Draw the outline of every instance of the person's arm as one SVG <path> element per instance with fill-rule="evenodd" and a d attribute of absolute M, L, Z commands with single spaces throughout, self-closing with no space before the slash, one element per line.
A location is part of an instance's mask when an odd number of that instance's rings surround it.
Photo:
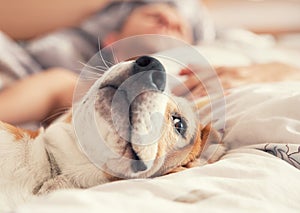
<path fill-rule="evenodd" d="M 25 0 L 21 1 L 17 0 L 0 0 L 0 12 L 1 16 L 0 21 L 0 29 L 9 35 L 12 39 L 26 39 L 34 37 L 62 27 L 73 26 L 79 23 L 85 18 L 103 7 L 109 0 L 55 0 Z"/>
<path fill-rule="evenodd" d="M 72 103 L 73 91 L 77 81 L 77 76 L 70 71 L 59 68 L 54 68 L 25 78 L 13 84 L 0 93 L 0 120 L 12 124 L 19 124 L 27 122 L 40 121 L 44 119 L 48 115 L 55 110 L 62 108 L 70 107 Z"/>
<path fill-rule="evenodd" d="M 283 81 L 300 81 L 300 73 L 299 68 L 293 67 L 289 65 L 275 62 L 264 64 L 255 64 L 247 66 L 239 67 L 216 67 L 215 70 L 217 77 L 225 90 L 249 84 L 258 83 L 276 82 Z M 210 81 L 218 79 L 212 79 L 211 77 L 206 79 L 200 79 L 197 75 L 197 73 L 202 72 L 211 72 L 200 67 L 196 65 L 191 65 L 191 69 L 185 69 L 180 72 L 180 75 L 187 76 L 187 79 L 183 83 L 183 85 L 176 86 L 173 90 L 173 94 L 180 96 L 187 96 L 188 98 L 192 98 L 191 94 L 196 98 L 206 95 L 204 84 Z"/>

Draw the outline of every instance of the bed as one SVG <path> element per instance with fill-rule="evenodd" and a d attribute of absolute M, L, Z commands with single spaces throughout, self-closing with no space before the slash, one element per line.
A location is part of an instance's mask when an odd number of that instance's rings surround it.
<path fill-rule="evenodd" d="M 151 179 L 124 180 L 97 186 L 90 189 L 81 190 L 77 189 L 57 191 L 46 196 L 37 197 L 13 211 L 17 213 L 52 212 L 114 212 L 236 212 L 300 212 L 300 183 L 300 112 L 298 107 L 300 103 L 300 83 L 296 82 L 284 83 L 256 84 L 230 90 L 226 98 L 226 131 L 224 137 L 224 142 L 228 148 L 226 154 L 217 162 L 193 168 L 177 173 Z M 265 63 L 277 61 L 299 67 L 299 51 L 278 48 L 271 37 L 259 37 L 249 34 L 254 40 L 250 43 L 234 39 L 226 39 L 217 41 L 214 45 L 195 47 L 215 66 L 244 66 L 256 63 Z M 199 112 L 203 122 L 207 122 L 207 107 L 204 106 Z M 224 119 L 214 120 L 215 128 L 222 132 Z M 222 106 L 218 105 L 218 99 L 214 99 L 216 113 Z"/>
<path fill-rule="evenodd" d="M 89 212 L 154 212 L 162 212 L 166 211 L 175 212 L 286 212 L 298 212 L 300 207 L 298 194 L 300 187 L 298 183 L 300 176 L 299 171 L 282 160 L 267 153 L 253 149 L 245 148 L 241 148 L 229 152 L 219 161 L 213 164 L 191 169 L 178 173 L 154 179 L 144 180 L 130 180 L 111 183 L 103 185 L 87 190 L 78 190 L 58 191 L 46 197 L 42 197 L 31 202 L 15 211 L 16 212 Z"/>

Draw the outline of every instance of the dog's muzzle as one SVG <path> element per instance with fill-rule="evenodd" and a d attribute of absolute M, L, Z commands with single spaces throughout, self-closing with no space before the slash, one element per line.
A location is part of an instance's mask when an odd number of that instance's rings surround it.
<path fill-rule="evenodd" d="M 127 141 L 132 151 L 132 157 L 133 155 L 131 166 L 132 171 L 136 173 L 147 170 L 152 166 L 153 162 L 144 159 L 141 153 L 141 147 L 150 146 L 155 141 L 154 136 L 157 131 L 153 129 L 153 126 L 159 126 L 157 121 L 153 121 L 151 117 L 147 117 L 153 108 L 141 110 L 140 109 L 153 98 L 155 97 L 155 94 L 163 93 L 166 87 L 166 73 L 162 64 L 155 58 L 147 56 L 142 56 L 133 61 L 131 66 L 127 71 L 125 76 L 118 76 L 113 80 L 110 83 L 114 84 L 116 89 L 112 102 L 112 115 L 114 122 L 114 126 L 121 138 Z M 140 132 L 139 124 L 142 120 L 143 125 L 148 125 L 145 128 L 149 130 L 149 132 Z M 147 115 L 143 116 L 143 113 L 148 113 Z M 160 119 L 162 123 L 164 119 Z"/>
<path fill-rule="evenodd" d="M 164 68 L 162 64 L 156 59 L 152 57 L 146 56 L 142 56 L 135 61 L 132 69 L 132 73 L 135 77 L 137 81 L 133 84 L 129 91 L 127 89 L 127 99 L 132 100 L 135 96 L 131 91 L 137 92 L 137 91 L 141 92 L 146 91 L 157 91 L 164 92 L 166 85 L 166 73 Z M 144 171 L 148 169 L 148 167 L 139 157 L 135 152 L 134 154 L 135 158 L 132 162 L 131 166 L 133 171 L 136 172 Z"/>

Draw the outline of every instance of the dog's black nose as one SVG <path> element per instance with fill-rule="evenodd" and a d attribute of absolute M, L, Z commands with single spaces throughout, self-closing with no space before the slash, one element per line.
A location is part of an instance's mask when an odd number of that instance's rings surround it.
<path fill-rule="evenodd" d="M 152 57 L 147 56 L 143 56 L 138 58 L 135 62 L 133 66 L 133 75 L 144 72 L 142 80 L 143 80 L 143 84 L 148 85 L 149 89 L 153 89 L 161 91 L 164 91 L 166 84 L 166 73 L 164 68 L 162 64 L 156 59 Z"/>

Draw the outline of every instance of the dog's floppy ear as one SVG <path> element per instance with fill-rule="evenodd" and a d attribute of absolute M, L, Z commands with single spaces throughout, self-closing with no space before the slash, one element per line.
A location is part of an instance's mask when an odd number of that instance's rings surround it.
<path fill-rule="evenodd" d="M 220 159 L 220 157 L 224 155 L 226 149 L 222 141 L 222 136 L 220 132 L 213 128 L 211 122 L 202 129 L 202 135 L 201 135 L 203 146 L 203 148 L 201 154 L 201 160 L 206 163 L 212 163 Z"/>
<path fill-rule="evenodd" d="M 201 138 L 203 145 L 207 143 L 220 144 L 221 142 L 221 136 L 219 132 L 213 128 L 211 123 L 210 123 L 205 126 L 204 127 L 201 131 Z"/>
<path fill-rule="evenodd" d="M 201 130 L 201 138 L 202 142 L 201 159 L 202 163 L 200 164 L 207 163 L 211 163 L 216 161 L 220 159 L 221 156 L 225 154 L 226 149 L 223 143 L 222 142 L 222 133 L 213 128 L 213 125 L 210 123 L 206 124 Z M 206 106 L 208 106 L 210 102 L 210 98 L 207 96 L 199 99 L 195 102 L 195 107 L 196 111 L 202 110 L 202 113 L 211 113 L 210 109 L 211 108 Z"/>

